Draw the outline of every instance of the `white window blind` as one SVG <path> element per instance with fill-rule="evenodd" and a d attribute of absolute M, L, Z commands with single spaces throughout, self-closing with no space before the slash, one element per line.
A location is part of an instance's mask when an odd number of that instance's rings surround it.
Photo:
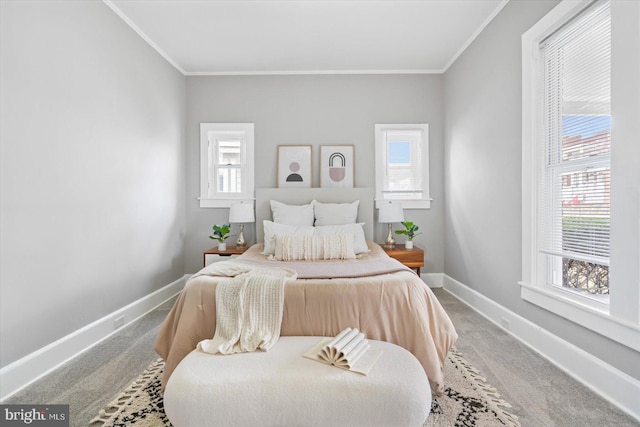
<path fill-rule="evenodd" d="M 540 46 L 544 66 L 543 77 L 543 114 L 545 143 L 540 145 L 545 154 L 540 156 L 541 161 L 538 186 L 539 192 L 539 247 L 543 253 L 556 258 L 550 265 L 559 261 L 573 260 L 605 266 L 609 266 L 610 228 L 610 211 L 611 85 L 611 42 L 610 5 L 608 1 L 601 1 L 594 4 L 543 41 Z M 551 273 L 551 277 L 560 277 Z"/>

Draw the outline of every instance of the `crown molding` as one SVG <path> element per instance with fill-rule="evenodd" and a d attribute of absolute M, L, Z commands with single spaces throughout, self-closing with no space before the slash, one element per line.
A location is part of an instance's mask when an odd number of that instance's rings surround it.
<path fill-rule="evenodd" d="M 180 67 L 172 58 L 157 45 L 134 23 L 130 19 L 110 0 L 102 0 L 115 13 L 146 42 L 167 61 L 182 74 L 186 75 L 185 70 Z"/>
<path fill-rule="evenodd" d="M 478 28 L 462 46 L 453 56 L 445 66 L 442 70 L 442 73 L 446 72 L 473 42 L 480 34 L 489 24 L 500 12 L 506 5 L 510 0 L 503 0 L 494 10 L 484 22 Z"/>

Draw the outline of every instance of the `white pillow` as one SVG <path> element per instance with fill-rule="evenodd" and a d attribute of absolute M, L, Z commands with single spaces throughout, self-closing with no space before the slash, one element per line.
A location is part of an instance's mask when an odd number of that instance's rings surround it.
<path fill-rule="evenodd" d="M 273 221 L 277 223 L 291 225 L 305 225 L 312 226 L 314 222 L 314 213 L 312 204 L 302 205 L 288 205 L 271 199 L 270 203 Z"/>
<path fill-rule="evenodd" d="M 322 203 L 314 200 L 310 203 L 313 205 L 315 221 L 314 225 L 318 226 L 333 225 L 338 225 L 356 223 L 358 212 L 359 200 L 348 203 Z"/>
<path fill-rule="evenodd" d="M 263 221 L 264 235 L 264 248 L 262 253 L 265 255 L 272 255 L 275 253 L 276 239 L 276 235 L 283 235 L 287 234 L 296 235 L 312 236 L 314 233 L 314 227 L 309 225 L 304 226 L 300 226 L 281 224 L 266 220 Z"/>
<path fill-rule="evenodd" d="M 353 259 L 356 257 L 353 247 L 353 235 L 349 234 L 345 234 L 321 236 L 316 236 L 292 235 L 287 234 L 276 236 L 275 259 L 280 261 L 299 260 L 314 260 Z"/>
<path fill-rule="evenodd" d="M 353 248 L 355 253 L 358 254 L 369 251 L 365 237 L 363 227 L 364 223 L 356 223 L 354 224 L 330 225 L 314 227 L 313 234 L 320 236 L 347 234 L 352 234 L 354 238 Z"/>

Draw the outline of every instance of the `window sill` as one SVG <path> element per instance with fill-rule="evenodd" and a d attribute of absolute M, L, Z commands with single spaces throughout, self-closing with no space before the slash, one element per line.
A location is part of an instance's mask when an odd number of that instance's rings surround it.
<path fill-rule="evenodd" d="M 214 199 L 208 198 L 198 198 L 200 208 L 230 208 L 232 204 L 243 202 L 252 202 L 256 199 L 244 197 L 239 197 L 237 198 Z"/>
<path fill-rule="evenodd" d="M 640 327 L 613 317 L 609 314 L 608 305 L 596 302 L 590 303 L 583 302 L 584 297 L 568 295 L 566 291 L 542 288 L 519 282 L 521 289 L 521 298 L 526 301 L 545 309 L 619 343 L 640 352 Z"/>
<path fill-rule="evenodd" d="M 430 209 L 430 204 L 432 199 L 414 199 L 410 200 L 394 199 L 375 199 L 375 208 L 380 208 L 381 204 L 392 202 L 401 204 L 403 209 Z"/>

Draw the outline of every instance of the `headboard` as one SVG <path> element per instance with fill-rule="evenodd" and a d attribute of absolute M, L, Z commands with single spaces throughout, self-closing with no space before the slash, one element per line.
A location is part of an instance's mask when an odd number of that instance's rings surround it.
<path fill-rule="evenodd" d="M 264 237 L 263 220 L 272 220 L 270 204 L 270 200 L 275 200 L 286 204 L 297 205 L 307 204 L 314 200 L 325 203 L 345 203 L 360 200 L 357 222 L 365 222 L 364 228 L 365 238 L 368 240 L 373 240 L 374 218 L 374 188 L 255 188 L 256 198 L 256 241 L 262 242 Z"/>

